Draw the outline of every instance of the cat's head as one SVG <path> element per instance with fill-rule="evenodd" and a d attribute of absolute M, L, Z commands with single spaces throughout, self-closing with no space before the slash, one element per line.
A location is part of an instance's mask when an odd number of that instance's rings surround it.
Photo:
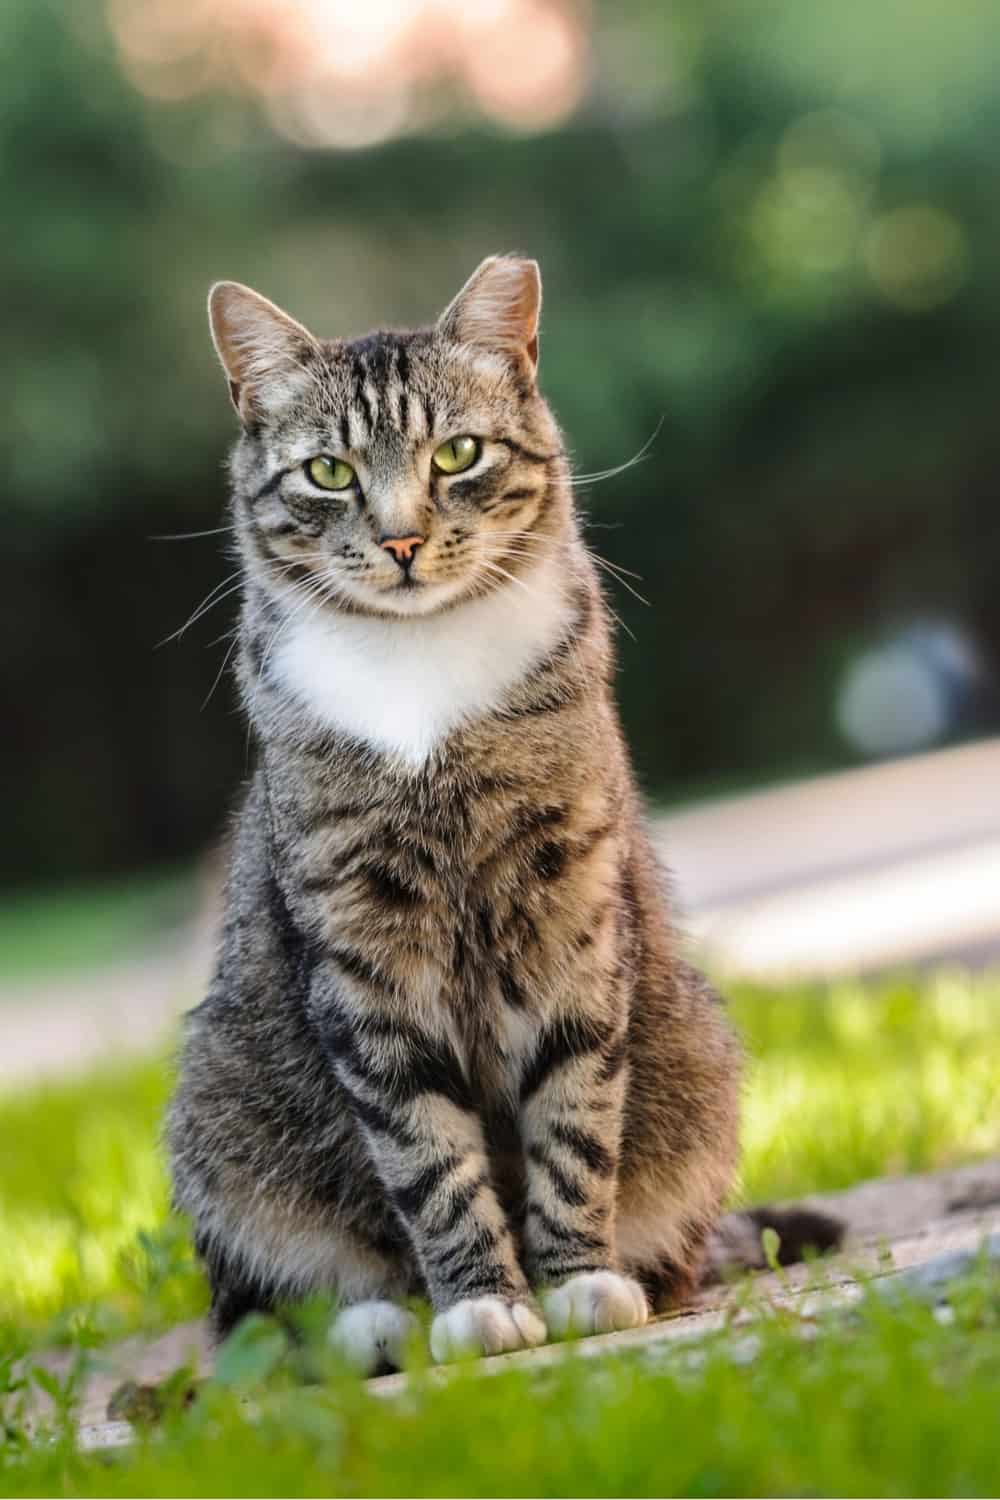
<path fill-rule="evenodd" d="M 533 567 L 565 524 L 570 502 L 560 433 L 536 383 L 540 278 L 535 261 L 495 256 L 483 262 L 433 327 L 415 332 L 378 332 L 353 341 L 319 339 L 261 295 L 234 282 L 218 283 L 209 294 L 209 322 L 243 429 L 232 460 L 236 528 L 246 569 L 269 594 L 329 607 L 400 616 L 427 614 L 508 585 Z"/>

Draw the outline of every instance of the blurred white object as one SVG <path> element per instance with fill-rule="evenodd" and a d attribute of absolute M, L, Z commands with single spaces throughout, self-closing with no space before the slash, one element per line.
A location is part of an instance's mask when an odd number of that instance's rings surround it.
<path fill-rule="evenodd" d="M 997 892 L 1000 888 L 1000 840 L 968 848 L 935 852 L 890 866 L 855 870 L 839 878 L 817 880 L 731 905 L 702 911 L 690 920 L 691 931 L 727 973 L 765 981 L 832 977 L 954 957 L 964 958 L 996 951 L 998 935 Z"/>
<path fill-rule="evenodd" d="M 996 963 L 1000 956 L 1000 737 L 682 809 L 656 819 L 657 849 L 673 872 L 683 925 L 716 973 L 766 980 L 821 978 L 934 961 Z"/>
<path fill-rule="evenodd" d="M 853 748 L 868 756 L 895 756 L 933 745 L 965 726 L 984 672 L 979 655 L 969 636 L 951 622 L 920 622 L 909 626 L 886 643 L 861 654 L 848 666 L 836 700 L 836 717 L 840 731 Z"/>

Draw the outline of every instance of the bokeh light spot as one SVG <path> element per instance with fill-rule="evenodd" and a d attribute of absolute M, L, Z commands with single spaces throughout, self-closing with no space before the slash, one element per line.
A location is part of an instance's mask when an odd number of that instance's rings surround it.
<path fill-rule="evenodd" d="M 965 231 L 953 215 L 929 203 L 920 202 L 900 207 L 878 217 L 866 237 L 864 253 L 869 274 L 878 291 L 888 300 L 907 310 L 922 311 L 939 305 L 953 298 L 965 279 L 968 258 Z"/>
<path fill-rule="evenodd" d="M 579 103 L 588 79 L 588 12 L 582 0 L 364 0 L 165 0 L 108 0 L 108 16 L 124 70 L 134 86 L 150 98 L 179 100 L 221 89 L 251 95 L 264 102 L 274 128 L 301 146 L 365 147 L 416 127 L 432 107 L 467 95 L 484 114 L 515 128 L 544 129 L 562 122 Z"/>
<path fill-rule="evenodd" d="M 751 232 L 759 250 L 777 271 L 796 276 L 829 273 L 846 266 L 854 254 L 866 200 L 851 178 L 830 167 L 796 166 L 766 180 L 756 195 L 751 212 Z"/>

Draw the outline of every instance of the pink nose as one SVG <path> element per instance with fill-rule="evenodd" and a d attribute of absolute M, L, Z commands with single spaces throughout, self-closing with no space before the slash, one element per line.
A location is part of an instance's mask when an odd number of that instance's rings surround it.
<path fill-rule="evenodd" d="M 382 548 L 390 553 L 401 567 L 408 567 L 412 562 L 417 549 L 424 544 L 424 537 L 417 535 L 402 537 L 391 537 L 383 538 L 380 544 Z"/>

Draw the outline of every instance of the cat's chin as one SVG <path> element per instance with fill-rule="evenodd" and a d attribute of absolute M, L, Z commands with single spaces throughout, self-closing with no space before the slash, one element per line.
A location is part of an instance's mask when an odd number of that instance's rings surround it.
<path fill-rule="evenodd" d="M 471 579 L 457 582 L 450 581 L 445 583 L 422 582 L 406 588 L 400 587 L 383 590 L 352 589 L 344 591 L 346 597 L 369 612 L 402 619 L 425 616 L 451 608 L 474 595 Z"/>

